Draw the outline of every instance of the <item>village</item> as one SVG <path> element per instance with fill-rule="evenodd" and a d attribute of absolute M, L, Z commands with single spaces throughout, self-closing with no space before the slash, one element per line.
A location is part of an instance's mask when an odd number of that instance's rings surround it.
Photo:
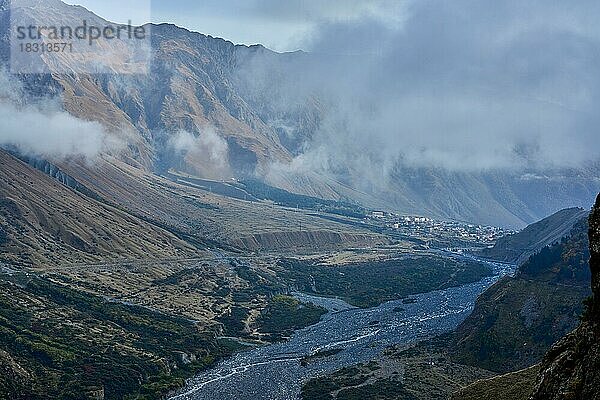
<path fill-rule="evenodd" d="M 471 242 L 491 246 L 501 237 L 516 233 L 515 231 L 493 226 L 478 225 L 458 221 L 435 219 L 422 216 L 418 216 L 402 215 L 395 213 L 383 211 L 372 211 L 365 219 L 366 224 L 367 223 L 385 228 L 389 232 L 393 232 L 398 235 L 420 239 L 427 241 L 428 238 L 437 237 L 453 238 L 462 242 Z"/>

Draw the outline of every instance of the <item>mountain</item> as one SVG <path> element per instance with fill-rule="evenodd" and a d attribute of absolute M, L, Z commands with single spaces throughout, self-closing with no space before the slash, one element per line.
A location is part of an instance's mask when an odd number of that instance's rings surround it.
<path fill-rule="evenodd" d="M 532 396 L 532 400 L 575 399 L 600 399 L 600 393 L 600 196 L 589 220 L 589 228 L 590 250 L 591 254 L 590 265 L 592 276 L 592 289 L 593 295 L 587 303 L 587 308 L 583 320 L 577 329 L 558 342 L 546 355 L 541 364 L 541 371 L 537 379 L 537 385 Z"/>
<path fill-rule="evenodd" d="M 583 265 L 588 258 L 591 275 L 592 296 L 586 299 L 581 320 L 577 328 L 560 339 L 548 350 L 539 365 L 489 379 L 478 381 L 458 391 L 452 396 L 453 400 L 487 399 L 502 398 L 519 400 L 578 399 L 600 399 L 600 361 L 600 312 L 600 287 L 599 283 L 600 263 L 600 195 L 595 206 L 589 217 L 588 229 L 589 252 L 582 254 L 570 245 L 574 242 L 567 238 L 560 247 L 550 247 L 524 264 L 522 274 L 531 277 L 535 280 L 560 281 L 570 290 L 576 290 L 580 283 L 587 280 L 588 274 L 583 275 L 581 268 L 571 268 L 575 265 Z M 560 304 L 564 298 L 559 290 L 552 300 Z M 580 243 L 584 241 L 580 231 Z M 564 264 L 566 260 L 577 262 Z M 551 268 L 545 267 L 539 268 L 543 265 L 551 265 Z"/>
<path fill-rule="evenodd" d="M 392 346 L 371 361 L 339 370 L 325 376 L 309 380 L 303 385 L 302 396 L 306 399 L 339 398 L 341 393 L 367 398 L 401 398 L 466 400 L 487 399 L 527 400 L 536 387 L 536 378 L 543 368 L 538 364 L 552 345 L 577 326 L 584 311 L 583 301 L 590 293 L 589 287 L 591 279 L 587 216 L 581 217 L 581 210 L 564 210 L 563 214 L 580 216 L 561 240 L 539 250 L 520 266 L 515 276 L 502 279 L 488 289 L 478 298 L 472 314 L 452 332 L 411 346 Z M 590 227 L 595 224 L 592 216 Z M 546 399 L 542 394 L 539 399 Z"/>
<path fill-rule="evenodd" d="M 182 257 L 214 245 L 251 251 L 374 243 L 383 240 L 381 236 L 264 202 L 257 202 L 249 193 L 236 189 L 242 195 L 212 193 L 212 188 L 233 182 L 232 177 L 250 175 L 274 160 L 284 161 L 291 159 L 275 132 L 262 121 L 236 92 L 229 78 L 240 54 L 267 50 L 255 47 L 235 46 L 229 42 L 185 30 L 171 25 L 163 24 L 151 27 L 152 64 L 149 75 L 64 73 L 62 69 L 70 60 L 68 55 L 57 64 L 43 58 L 52 74 L 24 74 L 6 78 L 15 92 L 0 93 L 0 106 L 11 103 L 11 95 L 18 106 L 8 108 L 7 114 L 24 113 L 25 122 L 18 121 L 25 131 L 32 118 L 46 115 L 45 103 L 65 109 L 69 113 L 56 116 L 69 121 L 78 138 L 90 135 L 88 121 L 99 123 L 107 141 L 115 144 L 90 157 L 74 154 L 58 155 L 40 155 L 26 146 L 4 145 L 12 154 L 1 154 L 8 168 L 2 172 L 10 175 L 13 163 L 22 175 L 5 177 L 12 184 L 1 186 L 6 198 L 23 198 L 22 203 L 43 202 L 39 197 L 50 181 L 37 170 L 54 179 L 57 196 L 64 196 L 58 209 L 105 208 L 142 223 L 139 233 L 133 228 L 131 236 L 168 243 L 156 231 L 169 235 L 184 249 Z M 23 0 L 11 11 L 6 0 L 0 8 L 0 21 L 22 20 L 35 25 L 61 24 L 76 25 L 78 21 L 99 24 L 108 23 L 82 7 L 68 5 L 60 1 Z M 53 226 L 42 229 L 18 229 L 10 224 L 2 230 L 14 245 L 12 252 L 18 252 L 17 243 L 27 245 L 35 255 L 23 255 L 31 265 L 41 261 L 39 253 L 45 251 L 36 232 L 54 235 L 60 226 L 70 227 L 71 222 L 47 206 L 37 212 L 21 213 L 10 222 L 27 226 Z M 120 252 L 116 244 L 112 256 L 95 248 L 91 231 L 117 230 L 119 220 L 112 215 L 103 220 L 104 213 L 88 213 L 99 217 L 85 220 L 86 231 L 74 227 L 55 243 L 80 246 L 77 258 L 68 256 L 69 262 L 92 260 L 111 260 L 126 255 L 127 244 Z M 159 251 L 130 242 L 132 250 L 130 258 L 160 258 L 173 257 L 172 251 Z M 204 186 L 180 181 L 167 173 L 169 169 L 209 178 Z M 9 58 L 8 23 L 0 25 L 0 59 L 6 64 Z M 119 54 L 114 41 L 100 39 L 101 44 L 109 55 Z M 122 59 L 118 56 L 104 61 L 117 70 Z M 54 139 L 57 143 L 68 142 L 59 128 Z M 50 131 L 39 134 L 48 144 Z M 27 191 L 28 184 L 42 192 Z M 69 251 L 56 253 L 66 258 Z M 41 124 L 50 122 L 44 116 Z"/>
<path fill-rule="evenodd" d="M 326 89 L 302 86 L 301 81 L 313 82 L 320 71 L 331 69 L 337 72 L 340 64 L 363 65 L 360 57 L 299 53 L 281 55 L 258 51 L 249 55 L 238 68 L 249 83 L 240 85 L 243 95 L 264 120 L 276 128 L 282 141 L 295 157 L 291 165 L 282 167 L 278 165 L 270 169 L 266 177 L 271 184 L 296 192 L 312 191 L 317 181 L 306 171 L 320 171 L 319 182 L 325 177 L 344 186 L 332 185 L 328 191 L 358 199 L 372 207 L 383 207 L 409 214 L 424 214 L 442 218 L 456 219 L 517 228 L 521 228 L 565 207 L 590 207 L 600 187 L 597 177 L 600 170 L 598 163 L 578 168 L 528 168 L 524 170 L 479 169 L 452 170 L 435 166 L 416 166 L 378 157 L 391 147 L 400 151 L 406 146 L 397 139 L 392 146 L 374 139 L 379 147 L 372 155 L 365 149 L 349 149 L 346 155 L 343 143 L 352 127 L 334 125 L 335 133 L 330 133 L 332 121 L 337 121 L 337 113 L 342 109 L 346 99 L 332 99 L 318 91 L 326 91 L 330 84 L 324 76 L 316 79 Z M 354 111 L 365 118 L 373 118 L 369 111 L 378 116 L 366 99 L 360 109 Z M 394 115 L 398 129 L 403 129 L 402 115 Z M 344 187 L 351 187 L 360 193 L 344 194 Z M 323 143 L 323 136 L 327 136 L 330 142 Z M 375 101 L 382 101 L 375 92 Z"/>
<path fill-rule="evenodd" d="M 426 167 L 420 168 L 399 166 L 394 169 L 385 186 L 365 189 L 370 196 L 386 201 L 387 207 L 409 214 L 424 214 L 446 219 L 454 219 L 490 225 L 520 229 L 566 207 L 590 208 L 600 187 L 596 178 L 600 171 L 596 168 L 579 170 L 549 172 L 545 175 L 539 172 L 479 171 L 452 171 L 441 168 Z"/>
<path fill-rule="evenodd" d="M 189 257 L 202 252 L 166 230 L 125 212 L 112 205 L 100 202 L 62 184 L 58 181 L 0 149 L 0 199 L 1 261 L 14 265 L 34 265 L 76 263 L 118 260 L 128 258 L 152 258 Z"/>
<path fill-rule="evenodd" d="M 564 239 L 542 249 L 522 264 L 514 277 L 506 277 L 484 292 L 477 300 L 474 311 L 452 334 L 452 344 L 448 347 L 454 361 L 498 372 L 509 372 L 529 367 L 539 362 L 547 350 L 559 339 L 576 327 L 583 309 L 583 300 L 590 294 L 589 249 L 587 216 L 579 220 Z M 580 209 L 574 213 L 580 215 Z"/>
<path fill-rule="evenodd" d="M 573 226 L 583 218 L 587 216 L 588 212 L 579 208 L 571 208 L 562 210 L 538 222 L 531 224 L 518 233 L 506 236 L 498 240 L 492 248 L 482 250 L 480 254 L 483 257 L 509 263 L 521 264 L 525 261 L 532 255 L 544 247 L 554 243 L 558 241 L 569 233 Z"/>
<path fill-rule="evenodd" d="M 197 136 L 201 130 L 214 129 L 224 139 L 231 154 L 225 154 L 238 172 L 251 171 L 270 160 L 287 160 L 289 156 L 272 129 L 259 119 L 232 88 L 228 78 L 235 64 L 237 53 L 254 51 L 254 49 L 235 45 L 230 42 L 195 33 L 167 24 L 151 26 L 152 65 L 149 76 L 114 74 L 93 75 L 79 74 L 59 74 L 47 77 L 41 82 L 35 82 L 37 92 L 59 95 L 66 110 L 82 119 L 99 121 L 115 134 L 135 133 L 127 137 L 132 152 L 121 157 L 131 157 L 143 168 L 149 169 L 157 168 L 168 151 L 166 147 L 170 137 L 182 129 Z M 42 25 L 44 18 L 53 18 L 53 22 L 74 25 L 84 20 L 102 24 L 102 20 L 82 7 L 67 5 L 58 0 L 51 2 L 29 1 L 19 3 L 20 7 L 12 11 L 13 20 L 21 18 L 33 24 Z M 193 169 L 200 167 L 191 161 L 186 167 L 199 174 L 210 175 L 210 171 Z M 114 44 L 104 40 L 103 45 L 108 54 Z M 62 67 L 49 64 L 50 69 L 59 72 Z"/>
<path fill-rule="evenodd" d="M 476 172 L 454 172 L 439 168 L 420 168 L 394 165 L 383 185 L 363 179 L 352 179 L 362 173 L 349 167 L 325 175 L 318 170 L 296 170 L 290 167 L 295 157 L 301 156 L 334 108 L 302 86 L 295 71 L 301 68 L 323 63 L 323 56 L 307 53 L 275 53 L 261 46 L 242 46 L 167 24 L 150 25 L 152 59 L 149 75 L 102 74 L 98 75 L 56 73 L 36 77 L 24 75 L 18 77 L 30 97 L 50 96 L 58 99 L 69 113 L 84 120 L 98 121 L 112 134 L 128 145 L 113 154 L 117 159 L 143 171 L 162 173 L 171 169 L 204 178 L 219 179 L 255 177 L 292 192 L 328 199 L 357 201 L 368 207 L 385 208 L 399 212 L 519 228 L 557 209 L 572 206 L 588 208 L 600 186 L 597 166 L 576 170 L 508 172 L 498 171 Z M 23 3 L 27 6 L 12 15 L 42 21 L 50 15 L 59 20 L 97 20 L 101 19 L 81 7 L 67 5 L 59 1 L 45 2 L 31 0 Z M 7 34 L 0 31 L 0 60 L 8 61 Z M 0 8 L 0 20 L 9 21 L 6 7 Z M 73 171 L 73 178 L 80 179 L 87 175 L 87 171 Z M 270 87 L 260 86 L 265 74 Z M 106 41 L 101 44 L 109 49 L 112 44 Z M 117 63 L 112 59 L 98 62 Z M 266 71 L 258 66 L 271 66 Z M 59 68 L 50 63 L 48 68 Z"/>

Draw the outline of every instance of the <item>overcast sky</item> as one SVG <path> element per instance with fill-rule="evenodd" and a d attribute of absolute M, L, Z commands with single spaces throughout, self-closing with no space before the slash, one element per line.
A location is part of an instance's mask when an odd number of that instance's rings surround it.
<path fill-rule="evenodd" d="M 151 21 L 156 23 L 169 22 L 196 31 L 229 40 L 235 43 L 246 44 L 262 44 L 277 51 L 290 51 L 309 48 L 321 25 L 329 23 L 353 23 L 367 18 L 376 20 L 387 26 L 400 26 L 405 16 L 406 0 L 150 0 L 66 0 L 70 4 L 78 4 L 111 21 L 126 22 L 130 19 L 139 24 Z"/>
<path fill-rule="evenodd" d="M 336 166 L 371 157 L 374 165 L 395 165 L 399 160 L 420 165 L 436 165 L 460 169 L 518 168 L 576 166 L 599 158 L 600 91 L 600 0 L 190 0 L 154 0 L 151 7 L 153 22 L 171 22 L 199 32 L 246 44 L 260 43 L 279 51 L 302 49 L 319 54 L 349 55 L 337 59 L 338 65 L 316 65 L 311 70 L 302 65 L 289 66 L 290 82 L 278 84 L 278 90 L 289 97 L 276 98 L 279 107 L 293 107 L 299 97 L 298 90 L 306 92 L 320 91 L 333 106 L 300 162 L 312 165 Z M 106 18 L 117 21 L 144 14 L 143 0 L 72 0 L 80 3 Z M 249 79 L 263 92 L 273 90 L 273 74 L 268 72 L 271 61 L 267 59 L 264 87 L 260 87 L 260 68 Z"/>

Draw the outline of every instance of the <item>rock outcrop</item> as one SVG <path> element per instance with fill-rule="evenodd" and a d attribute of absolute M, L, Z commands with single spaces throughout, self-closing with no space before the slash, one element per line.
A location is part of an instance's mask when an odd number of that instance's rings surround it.
<path fill-rule="evenodd" d="M 587 310 L 579 327 L 556 344 L 545 356 L 534 394 L 532 395 L 531 400 L 593 400 L 600 399 L 600 195 L 589 221 L 590 253 L 591 251 L 590 267 L 592 274 L 592 288 L 593 294 L 587 305 Z"/>

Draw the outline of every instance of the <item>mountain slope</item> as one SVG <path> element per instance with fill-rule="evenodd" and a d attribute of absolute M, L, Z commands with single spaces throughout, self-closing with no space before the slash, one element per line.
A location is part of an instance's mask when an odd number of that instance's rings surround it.
<path fill-rule="evenodd" d="M 103 204 L 66 186 L 49 176 L 33 168 L 0 149 L 0 229 L 2 233 L 0 244 L 2 261 L 7 263 L 33 265 L 76 263 L 105 260 L 181 257 L 188 257 L 201 252 L 168 232 L 107 204 Z"/>
<path fill-rule="evenodd" d="M 525 261 L 532 255 L 544 247 L 559 241 L 563 237 L 568 235 L 573 226 L 588 214 L 585 210 L 577 208 L 571 208 L 562 210 L 540 221 L 530 225 L 516 234 L 507 236 L 498 240 L 494 247 L 482 250 L 480 256 L 504 262 L 520 264 Z"/>
<path fill-rule="evenodd" d="M 587 233 L 587 218 L 582 218 L 571 230 L 568 237 L 530 257 L 519 269 L 515 277 L 508 277 L 495 284 L 478 298 L 474 311 L 457 329 L 452 335 L 452 342 L 450 352 L 455 361 L 499 372 L 508 372 L 528 367 L 538 362 L 554 342 L 576 327 L 583 307 L 582 302 L 589 293 L 590 274 L 588 261 L 589 257 Z"/>
<path fill-rule="evenodd" d="M 584 399 L 600 400 L 600 195 L 589 221 L 590 250 L 591 254 L 590 265 L 592 276 L 592 287 L 593 295 L 587 305 L 587 311 L 584 319 L 578 328 L 560 341 L 547 353 L 541 365 L 541 371 L 537 380 L 537 385 L 532 398 L 533 400 Z"/>
<path fill-rule="evenodd" d="M 57 74 L 34 77 L 18 76 L 31 96 L 56 96 L 70 113 L 85 120 L 99 121 L 113 134 L 129 144 L 115 155 L 122 161 L 146 171 L 163 171 L 172 168 L 202 177 L 218 179 L 256 175 L 275 185 L 297 193 L 330 199 L 353 199 L 371 207 L 392 209 L 402 212 L 519 228 L 561 208 L 572 206 L 588 208 L 600 187 L 597 166 L 579 170 L 506 172 L 454 172 L 438 168 L 411 168 L 396 164 L 380 183 L 361 178 L 361 172 L 342 166 L 333 173 L 324 174 L 319 170 L 297 170 L 290 163 L 294 156 L 302 155 L 322 126 L 325 115 L 334 110 L 300 84 L 294 72 L 299 68 L 322 62 L 320 56 L 306 53 L 279 54 L 258 46 L 237 46 L 224 40 L 196 33 L 171 25 L 151 25 L 152 62 L 148 76 Z M 98 18 L 81 7 L 69 6 L 59 1 L 46 2 L 30 0 L 37 6 L 36 16 L 55 15 L 65 18 L 94 20 Z M 8 59 L 7 31 L 0 31 L 0 58 L 6 63 Z M 269 87 L 258 86 L 261 75 L 267 74 Z M 265 63 L 275 67 L 264 72 L 254 67 Z M 8 21 L 8 12 L 0 9 L 0 20 Z"/>

